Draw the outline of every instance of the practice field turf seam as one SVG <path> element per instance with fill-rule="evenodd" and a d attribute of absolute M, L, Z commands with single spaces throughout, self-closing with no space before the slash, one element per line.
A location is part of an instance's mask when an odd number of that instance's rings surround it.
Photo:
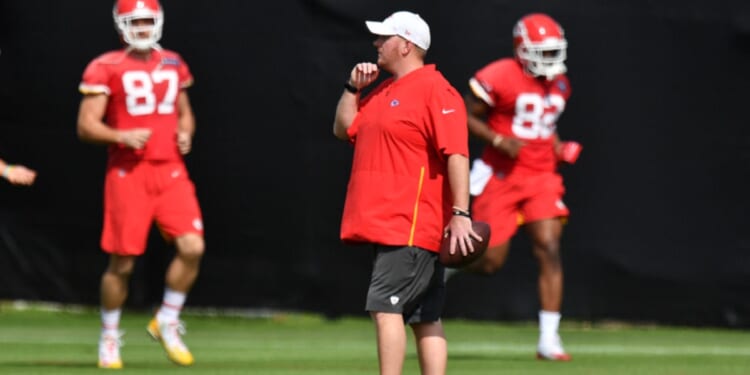
<path fill-rule="evenodd" d="M 658 346 L 633 346 L 604 344 L 600 345 L 566 345 L 569 351 L 577 353 L 578 355 L 593 354 L 631 355 L 646 356 L 702 355 L 719 356 L 750 356 L 750 347 L 735 347 L 685 346 L 676 346 L 672 347 Z M 535 351 L 535 345 L 522 345 L 495 343 L 461 343 L 449 343 L 449 353 L 454 354 L 523 354 Z"/>

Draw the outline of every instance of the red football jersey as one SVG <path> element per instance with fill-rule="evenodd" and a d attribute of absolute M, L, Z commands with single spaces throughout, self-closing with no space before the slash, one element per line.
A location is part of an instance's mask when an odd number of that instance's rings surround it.
<path fill-rule="evenodd" d="M 427 65 L 395 81 L 391 78 L 385 81 L 360 102 L 359 112 L 347 132 L 355 146 L 352 168 L 342 220 L 341 237 L 346 242 L 365 242 L 399 246 L 415 246 L 436 252 L 439 248 L 444 228 L 451 216 L 452 195 L 447 177 L 446 155 L 455 154 L 468 155 L 468 135 L 466 111 L 462 97 L 432 65 Z"/>
<path fill-rule="evenodd" d="M 489 146 L 484 149 L 482 159 L 496 171 L 507 175 L 511 173 L 518 174 L 555 171 L 557 163 L 554 147 L 554 137 L 557 121 L 564 109 L 571 92 L 569 81 L 565 75 L 559 75 L 550 81 L 525 74 L 521 65 L 514 58 L 504 58 L 491 63 L 477 72 L 471 85 L 472 91 L 490 106 L 487 122 L 490 128 L 500 135 L 513 137 L 523 140 L 526 144 L 521 150 L 517 158 L 513 159 Z"/>
<path fill-rule="evenodd" d="M 107 52 L 93 60 L 86 68 L 79 89 L 84 94 L 105 94 L 109 96 L 105 123 L 115 129 L 149 128 L 153 131 L 143 150 L 136 150 L 120 145 L 111 145 L 109 149 L 110 163 L 140 160 L 182 160 L 176 142 L 176 134 L 178 122 L 177 98 L 181 90 L 191 86 L 193 79 L 188 67 L 177 53 L 166 50 L 152 50 L 150 58 L 146 60 L 137 58 L 123 50 Z"/>

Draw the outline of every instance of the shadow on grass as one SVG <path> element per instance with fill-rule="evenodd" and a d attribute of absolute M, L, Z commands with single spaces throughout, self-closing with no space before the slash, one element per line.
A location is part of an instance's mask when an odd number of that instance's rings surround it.
<path fill-rule="evenodd" d="M 523 362 L 536 361 L 535 356 L 514 356 L 490 354 L 469 354 L 465 353 L 457 354 L 449 354 L 448 357 L 449 364 L 452 361 L 490 361 L 495 362 L 499 361 L 506 362 Z M 409 353 L 406 357 L 411 360 L 417 359 L 417 354 Z"/>
<path fill-rule="evenodd" d="M 0 373 L 8 373 L 2 370 L 5 368 L 49 368 L 90 369 L 94 370 L 98 369 L 96 361 L 73 361 L 51 360 L 30 360 L 26 361 L 6 361 L 0 362 Z M 128 362 L 125 367 L 128 369 L 150 369 L 173 368 L 179 368 L 170 363 L 161 364 L 148 363 Z"/>

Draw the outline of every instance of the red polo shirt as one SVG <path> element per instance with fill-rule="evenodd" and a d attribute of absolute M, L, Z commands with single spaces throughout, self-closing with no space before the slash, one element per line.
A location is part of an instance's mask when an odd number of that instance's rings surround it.
<path fill-rule="evenodd" d="M 436 69 L 434 65 L 427 65 L 395 81 L 391 78 L 385 81 L 360 102 L 359 110 L 348 132 L 354 147 L 353 163 L 342 220 L 341 237 L 345 242 L 361 242 L 400 246 L 414 246 L 438 252 L 444 228 L 450 219 L 453 200 L 447 177 L 447 156 L 453 154 L 468 156 L 468 135 L 466 110 L 461 96 Z"/>

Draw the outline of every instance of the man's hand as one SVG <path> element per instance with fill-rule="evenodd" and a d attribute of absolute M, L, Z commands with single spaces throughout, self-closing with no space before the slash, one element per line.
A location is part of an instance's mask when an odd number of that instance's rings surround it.
<path fill-rule="evenodd" d="M 36 171 L 30 169 L 24 166 L 20 165 L 7 165 L 5 171 L 3 171 L 2 176 L 6 178 L 11 184 L 18 185 L 31 185 L 35 180 L 36 175 Z"/>
<path fill-rule="evenodd" d="M 503 137 L 497 142 L 493 142 L 494 148 L 514 159 L 517 157 L 521 149 L 526 143 L 516 138 L 508 137 Z"/>
<path fill-rule="evenodd" d="M 379 73 L 379 69 L 376 64 L 367 62 L 363 62 L 355 65 L 350 74 L 349 83 L 353 86 L 360 90 L 370 84 L 377 79 Z"/>
<path fill-rule="evenodd" d="M 460 249 L 461 253 L 465 256 L 475 251 L 471 240 L 473 238 L 479 242 L 483 239 L 472 229 L 472 222 L 470 218 L 462 216 L 454 215 L 444 230 L 445 236 L 450 238 L 450 254 L 454 254 Z"/>
<path fill-rule="evenodd" d="M 189 132 L 183 131 L 177 131 L 177 143 L 180 154 L 184 155 L 188 154 L 191 150 L 192 140 L 192 136 Z"/>
<path fill-rule="evenodd" d="M 138 150 L 143 148 L 150 137 L 152 133 L 152 129 L 140 128 L 125 130 L 119 131 L 119 139 L 118 143 L 122 144 L 130 148 Z"/>

